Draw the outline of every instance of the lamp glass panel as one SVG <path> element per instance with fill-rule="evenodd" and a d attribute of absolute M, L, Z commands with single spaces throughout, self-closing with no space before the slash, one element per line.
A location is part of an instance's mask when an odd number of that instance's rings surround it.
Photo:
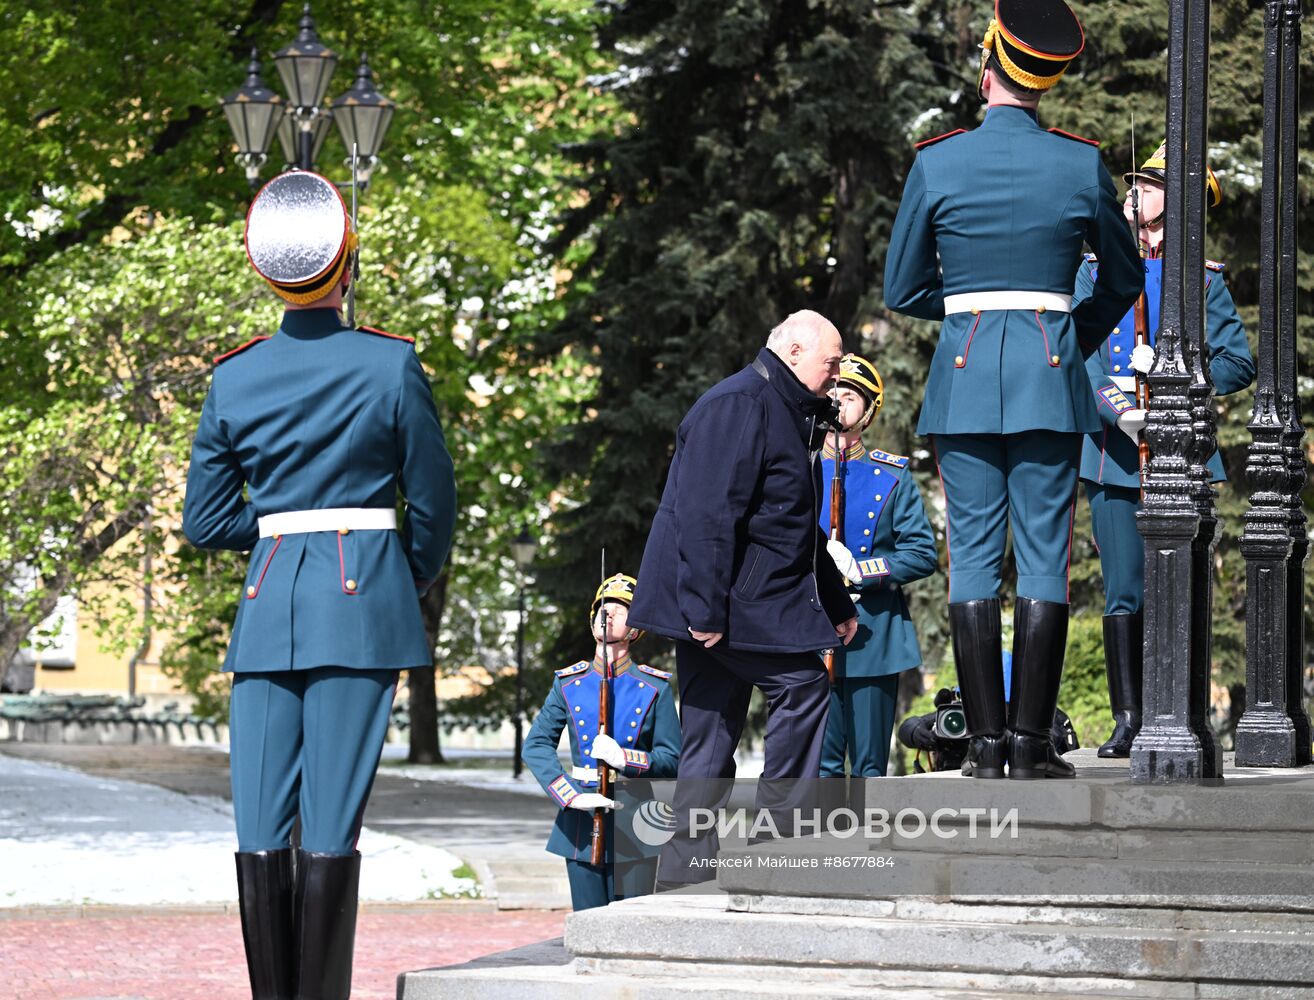
<path fill-rule="evenodd" d="M 251 142 L 248 118 L 245 112 L 246 102 L 238 102 L 225 103 L 223 108 L 235 141 L 240 151 L 244 153 L 251 151 Z"/>
<path fill-rule="evenodd" d="M 314 126 L 312 159 L 318 161 L 321 150 L 331 127 L 331 118 L 327 115 L 322 115 L 316 118 Z"/>
<path fill-rule="evenodd" d="M 514 540 L 510 544 L 514 561 L 519 568 L 525 569 L 532 563 L 538 548 L 537 542 L 524 531 Z"/>
<path fill-rule="evenodd" d="M 274 61 L 292 106 L 303 106 L 295 68 L 296 56 L 287 49 L 275 56 Z"/>
<path fill-rule="evenodd" d="M 327 52 L 321 56 L 303 56 L 295 59 L 295 69 L 298 79 L 300 96 L 305 98 L 305 104 L 317 107 L 321 106 L 337 63 L 337 57 Z"/>
<path fill-rule="evenodd" d="M 261 154 L 266 153 L 275 128 L 274 112 L 281 112 L 281 107 L 275 103 L 260 101 L 233 101 L 224 105 L 224 110 L 240 152 Z"/>
<path fill-rule="evenodd" d="M 337 126 L 348 156 L 350 156 L 353 142 L 359 143 L 356 125 L 351 113 L 353 107 L 337 103 L 332 109 L 332 117 Z"/>
<path fill-rule="evenodd" d="M 298 130 L 294 127 L 293 116 L 289 113 L 285 113 L 282 117 L 277 128 L 277 133 L 284 155 L 284 163 L 290 165 L 295 164 L 298 159 L 297 145 L 298 139 Z"/>
<path fill-rule="evenodd" d="M 394 113 L 394 108 L 390 105 L 377 105 L 358 108 L 357 113 L 361 120 L 357 135 L 364 135 L 363 141 L 358 137 L 363 155 L 373 156 L 377 154 L 382 145 L 383 139 Z"/>

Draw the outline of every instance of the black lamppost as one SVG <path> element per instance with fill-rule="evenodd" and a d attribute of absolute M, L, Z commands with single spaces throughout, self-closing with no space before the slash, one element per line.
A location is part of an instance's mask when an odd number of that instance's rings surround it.
<path fill-rule="evenodd" d="M 522 755 L 523 743 L 523 692 L 525 605 L 525 575 L 532 563 L 538 547 L 537 541 L 528 531 L 527 526 L 522 526 L 520 533 L 511 542 L 512 555 L 517 569 L 518 601 L 517 652 L 514 698 L 514 733 L 513 776 L 518 779 L 523 771 Z"/>
<path fill-rule="evenodd" d="M 308 3 L 304 6 L 297 37 L 274 55 L 274 62 L 289 96 L 287 100 L 268 88 L 261 77 L 257 50 L 253 50 L 245 83 L 221 101 L 238 147 L 237 159 L 252 187 L 256 187 L 273 139 L 277 134 L 285 156 L 285 168 L 314 169 L 332 120 L 336 124 L 350 163 L 353 144 L 357 155 L 356 184 L 363 189 L 378 161 L 378 153 L 397 106 L 375 88 L 367 61 L 363 55 L 353 86 L 327 108 L 325 99 L 339 56 L 319 41 Z"/>

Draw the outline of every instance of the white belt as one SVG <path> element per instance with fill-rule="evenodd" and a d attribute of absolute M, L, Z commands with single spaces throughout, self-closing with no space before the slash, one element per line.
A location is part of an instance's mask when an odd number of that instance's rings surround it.
<path fill-rule="evenodd" d="M 587 782 L 596 782 L 598 779 L 598 771 L 596 767 L 589 767 L 573 766 L 571 770 L 571 775 L 574 779 Z"/>
<path fill-rule="evenodd" d="M 1136 389 L 1136 380 L 1135 376 L 1110 375 L 1111 382 L 1125 393 L 1134 393 Z"/>
<path fill-rule="evenodd" d="M 1036 291 L 989 291 L 987 292 L 963 293 L 944 296 L 945 315 L 967 312 L 1010 310 L 1071 312 L 1071 295 Z"/>
<path fill-rule="evenodd" d="M 311 510 L 281 512 L 258 517 L 259 534 L 261 538 L 279 535 L 331 531 L 360 530 L 396 530 L 396 511 L 391 508 L 331 508 Z"/>

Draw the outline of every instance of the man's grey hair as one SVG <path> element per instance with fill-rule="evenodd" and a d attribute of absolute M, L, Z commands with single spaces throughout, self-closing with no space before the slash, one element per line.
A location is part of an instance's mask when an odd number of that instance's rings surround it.
<path fill-rule="evenodd" d="M 770 332 L 766 345 L 771 350 L 778 355 L 783 355 L 793 342 L 806 349 L 815 345 L 822 331 L 832 327 L 832 323 L 816 311 L 804 309 L 794 312 L 788 316 Z"/>

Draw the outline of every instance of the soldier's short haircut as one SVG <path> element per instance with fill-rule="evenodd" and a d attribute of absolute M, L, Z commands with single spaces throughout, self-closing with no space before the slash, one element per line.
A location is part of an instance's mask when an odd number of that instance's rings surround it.
<path fill-rule="evenodd" d="M 989 57 L 988 68 L 994 72 L 994 83 L 1016 97 L 1025 100 L 1035 100 L 1040 98 L 1046 91 L 1028 88 L 1019 84 L 1010 77 L 1004 69 L 997 55 L 993 54 Z"/>

